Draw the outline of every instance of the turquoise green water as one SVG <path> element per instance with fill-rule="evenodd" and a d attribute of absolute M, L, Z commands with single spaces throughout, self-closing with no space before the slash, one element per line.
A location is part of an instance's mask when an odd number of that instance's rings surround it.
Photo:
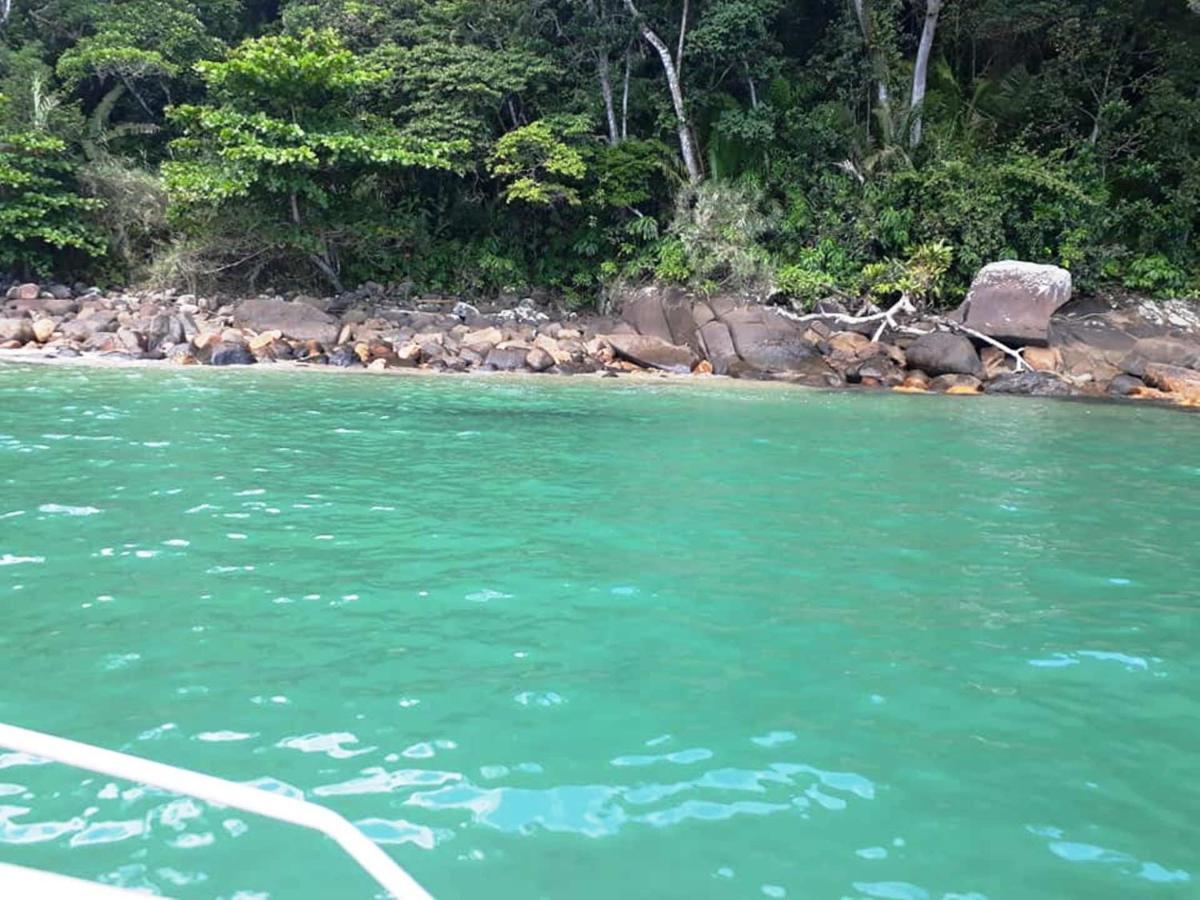
<path fill-rule="evenodd" d="M 1060 898 L 1197 897 L 1200 721 L 1200 417 L 1166 411 L 1026 400 L 933 398 L 527 380 L 378 379 L 235 372 L 0 368 L 0 719 L 313 798 L 351 817 L 440 898 Z M 8 753 L 0 756 L 0 859 L 186 898 L 370 898 L 373 884 L 317 835 Z"/>

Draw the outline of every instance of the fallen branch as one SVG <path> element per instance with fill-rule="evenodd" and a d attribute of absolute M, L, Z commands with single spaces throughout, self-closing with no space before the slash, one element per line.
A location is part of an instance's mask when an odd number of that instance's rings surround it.
<path fill-rule="evenodd" d="M 781 314 L 790 320 L 799 323 L 818 321 L 833 322 L 846 325 L 858 325 L 882 322 L 898 327 L 892 317 L 899 312 L 915 312 L 915 309 L 907 297 L 903 297 L 887 311 L 865 316 L 853 316 L 835 313 L 815 313 L 798 316 L 785 310 L 780 310 Z"/>
<path fill-rule="evenodd" d="M 883 313 L 884 319 L 875 332 L 872 338 L 872 342 L 878 342 L 881 338 L 889 326 L 898 331 L 898 326 L 893 317 L 897 312 L 906 312 L 915 314 L 916 310 L 906 293 L 896 304 Z"/>
<path fill-rule="evenodd" d="M 929 321 L 965 335 L 998 349 L 1015 360 L 1017 364 L 1017 371 L 1027 370 L 1032 371 L 1037 371 L 1023 358 L 1022 351 L 1008 346 L 997 340 L 946 317 L 936 316 L 929 318 Z"/>

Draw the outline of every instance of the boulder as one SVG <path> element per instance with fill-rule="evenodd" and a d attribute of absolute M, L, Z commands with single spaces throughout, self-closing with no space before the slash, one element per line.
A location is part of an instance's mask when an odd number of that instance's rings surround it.
<path fill-rule="evenodd" d="M 5 314 L 18 316 L 41 314 L 53 316 L 62 316 L 78 311 L 80 305 L 78 301 L 70 299 L 61 299 L 50 297 L 41 297 L 33 299 L 9 299 L 2 304 Z"/>
<path fill-rule="evenodd" d="M 641 334 L 611 334 L 603 337 L 619 358 L 624 359 L 643 367 L 683 373 L 690 372 L 693 365 L 698 359 L 690 348 L 670 343 L 660 338 Z"/>
<path fill-rule="evenodd" d="M 322 310 L 302 302 L 290 302 L 274 298 L 254 298 L 242 302 L 233 311 L 234 324 L 238 327 L 251 329 L 257 332 L 278 331 L 287 338 L 303 341 L 315 341 L 326 346 L 334 346 L 339 335 L 338 321 Z"/>
<path fill-rule="evenodd" d="M 526 360 L 529 350 L 521 347 L 509 347 L 505 348 L 493 348 L 488 352 L 485 362 L 485 366 L 498 371 L 515 371 L 524 369 L 526 365 Z"/>
<path fill-rule="evenodd" d="M 819 354 L 814 346 L 803 339 L 803 332 L 797 324 L 785 318 L 774 310 L 759 306 L 740 306 L 720 314 L 720 319 L 727 327 L 739 357 L 748 364 L 765 372 L 802 372 L 807 368 L 807 360 Z"/>
<path fill-rule="evenodd" d="M 1200 370 L 1200 343 L 1180 338 L 1163 336 L 1144 338 L 1136 341 L 1120 364 L 1120 369 L 1127 374 L 1143 379 L 1147 366 L 1154 364 Z"/>
<path fill-rule="evenodd" d="M 973 344 L 965 337 L 947 332 L 933 332 L 917 338 L 906 350 L 908 365 L 932 375 L 959 374 L 980 377 L 984 374 L 980 357 Z"/>
<path fill-rule="evenodd" d="M 120 348 L 130 353 L 141 354 L 146 348 L 146 344 L 143 335 L 131 328 L 125 327 L 119 327 L 116 333 L 116 339 Z"/>
<path fill-rule="evenodd" d="M 473 347 L 493 346 L 500 343 L 505 339 L 502 331 L 494 326 L 465 333 L 461 339 L 462 344 Z"/>
<path fill-rule="evenodd" d="M 699 328 L 698 335 L 701 351 L 711 365 L 715 374 L 722 375 L 728 374 L 732 365 L 740 360 L 727 326 L 723 322 L 713 319 Z"/>
<path fill-rule="evenodd" d="M 32 321 L 27 318 L 0 318 L 0 341 L 18 341 L 25 343 L 35 340 L 35 334 Z"/>
<path fill-rule="evenodd" d="M 733 363 L 740 361 L 737 348 L 733 346 L 733 338 L 727 325 L 714 318 L 711 322 L 704 323 L 697 333 L 700 340 L 701 352 L 712 366 L 714 374 L 728 374 Z"/>
<path fill-rule="evenodd" d="M 555 358 L 546 350 L 539 347 L 535 347 L 527 352 L 525 364 L 528 368 L 536 372 L 543 372 L 553 367 L 555 363 Z"/>
<path fill-rule="evenodd" d="M 23 300 L 27 301 L 36 300 L 40 295 L 41 291 L 40 286 L 36 283 L 25 283 L 11 287 L 8 293 L 8 298 L 14 300 Z"/>
<path fill-rule="evenodd" d="M 1067 270 L 1057 267 L 1010 260 L 987 265 L 976 276 L 963 307 L 966 326 L 1003 342 L 1016 345 L 1046 345 L 1049 341 L 1051 316 L 1072 297 L 1072 275 Z"/>
<path fill-rule="evenodd" d="M 1025 371 L 1000 375 L 986 386 L 986 392 L 990 394 L 1023 395 L 1029 396 L 1052 397 L 1072 396 L 1078 393 L 1077 389 L 1069 383 L 1052 373 L 1044 371 Z"/>
<path fill-rule="evenodd" d="M 925 373 L 919 370 L 912 370 L 907 373 L 899 389 L 914 392 L 926 392 L 930 390 L 932 382 L 929 376 Z"/>
<path fill-rule="evenodd" d="M 66 285 L 57 283 L 49 285 L 46 290 L 52 299 L 62 301 L 71 299 L 73 295 L 71 288 Z"/>
<path fill-rule="evenodd" d="M 148 347 L 153 350 L 161 347 L 165 344 L 180 344 L 186 342 L 187 338 L 184 323 L 180 318 L 168 313 L 159 313 L 150 318 L 146 331 L 146 338 Z"/>
<path fill-rule="evenodd" d="M 1119 374 L 1110 381 L 1107 389 L 1108 393 L 1117 396 L 1128 396 L 1133 395 L 1147 387 L 1145 383 L 1138 377 L 1126 374 Z"/>
<path fill-rule="evenodd" d="M 214 366 L 251 365 L 257 361 L 246 343 L 223 341 L 213 346 L 211 351 L 210 364 Z"/>

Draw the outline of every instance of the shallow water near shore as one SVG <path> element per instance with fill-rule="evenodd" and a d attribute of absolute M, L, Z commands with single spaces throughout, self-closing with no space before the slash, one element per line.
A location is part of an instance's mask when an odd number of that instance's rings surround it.
<path fill-rule="evenodd" d="M 1193 897 L 1199 891 L 1194 816 L 1200 805 L 1200 554 L 1200 418 L 1158 409 L 1003 398 L 944 398 L 530 379 L 285 378 L 271 372 L 0 366 L 0 719 L 317 800 L 354 820 L 438 897 L 1059 898 Z M 0 751 L 0 859 L 183 898 L 349 898 L 374 896 L 373 884 L 329 843 L 296 829 Z"/>

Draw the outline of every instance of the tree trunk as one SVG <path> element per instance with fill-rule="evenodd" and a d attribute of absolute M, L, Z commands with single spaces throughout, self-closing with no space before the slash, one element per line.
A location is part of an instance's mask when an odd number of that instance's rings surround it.
<path fill-rule="evenodd" d="M 607 51 L 601 51 L 597 58 L 597 72 L 604 104 L 610 145 L 615 146 L 620 142 L 621 138 L 614 105 L 614 96 L 610 73 L 610 62 Z"/>
<path fill-rule="evenodd" d="M 628 140 L 628 121 L 632 63 L 631 59 L 632 43 L 625 50 L 622 101 L 621 125 L 620 132 L 622 140 Z"/>
<path fill-rule="evenodd" d="M 910 136 L 910 146 L 915 149 L 922 142 L 923 119 L 923 105 L 926 97 L 928 70 L 931 53 L 943 0 L 927 0 L 925 19 L 915 64 L 910 108 L 912 113 Z"/>
<path fill-rule="evenodd" d="M 687 116 L 678 68 L 667 45 L 655 31 L 642 21 L 639 29 L 642 36 L 658 53 L 663 67 L 677 120 L 678 132 L 681 154 L 688 173 L 689 182 L 694 185 L 703 181 L 703 176 Z M 626 9 L 636 18 L 641 18 L 632 0 L 625 0 Z M 681 36 L 680 49 L 684 45 Z"/>
<path fill-rule="evenodd" d="M 875 82 L 877 104 L 889 129 L 891 125 L 891 110 L 887 60 L 875 41 L 874 26 L 868 0 L 851 0 L 855 12 L 857 17 Z"/>
<path fill-rule="evenodd" d="M 336 292 L 340 294 L 344 292 L 344 288 L 336 269 L 325 255 L 311 252 L 307 257 L 330 282 Z M 297 194 L 293 191 L 289 196 L 289 203 L 292 221 L 298 228 L 302 226 L 302 221 Z"/>

